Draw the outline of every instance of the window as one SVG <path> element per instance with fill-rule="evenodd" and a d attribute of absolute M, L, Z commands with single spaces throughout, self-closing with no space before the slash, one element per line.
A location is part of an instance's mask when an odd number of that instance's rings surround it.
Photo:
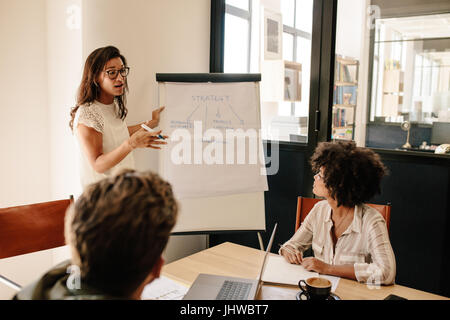
<path fill-rule="evenodd" d="M 244 73 L 249 72 L 249 33 L 240 31 L 249 29 L 249 21 L 238 16 L 227 13 L 226 17 L 225 49 L 227 53 L 224 65 L 224 71 L 228 73 Z"/>
<path fill-rule="evenodd" d="M 225 17 L 224 73 L 261 73 L 261 122 L 263 139 L 296 142 L 307 142 L 310 86 L 311 44 L 313 6 L 314 0 L 281 0 L 266 2 L 255 0 L 226 0 Z"/>
<path fill-rule="evenodd" d="M 226 0 L 225 21 L 225 48 L 224 73 L 246 73 L 250 72 L 250 43 L 251 21 L 251 13 L 250 9 L 251 5 L 251 0 Z"/>

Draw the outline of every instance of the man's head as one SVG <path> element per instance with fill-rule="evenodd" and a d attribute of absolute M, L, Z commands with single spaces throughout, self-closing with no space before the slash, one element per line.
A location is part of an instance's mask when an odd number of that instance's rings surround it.
<path fill-rule="evenodd" d="M 66 216 L 66 242 L 72 247 L 74 263 L 80 266 L 82 282 L 112 295 L 124 297 L 131 297 L 142 284 L 158 276 L 162 263 L 161 255 L 167 243 L 171 231 L 176 222 L 178 208 L 170 184 L 163 180 L 156 174 L 148 172 L 144 173 L 139 173 L 133 170 L 126 170 L 114 176 L 90 185 L 69 209 Z"/>

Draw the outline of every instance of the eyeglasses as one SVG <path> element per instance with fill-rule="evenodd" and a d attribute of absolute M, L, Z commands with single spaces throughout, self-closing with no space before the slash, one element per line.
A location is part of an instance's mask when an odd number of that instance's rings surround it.
<path fill-rule="evenodd" d="M 124 67 L 124 68 L 117 70 L 114 69 L 110 70 L 104 71 L 108 76 L 111 80 L 112 80 L 116 79 L 119 73 L 120 73 L 121 76 L 125 78 L 126 77 L 128 76 L 130 68 L 128 67 Z"/>

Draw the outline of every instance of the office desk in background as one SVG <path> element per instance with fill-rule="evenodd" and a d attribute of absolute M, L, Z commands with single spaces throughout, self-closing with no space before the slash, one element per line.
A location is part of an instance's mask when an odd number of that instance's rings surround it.
<path fill-rule="evenodd" d="M 264 252 L 259 250 L 227 242 L 213 247 L 165 265 L 162 271 L 163 275 L 182 284 L 189 286 L 193 283 L 199 273 L 204 273 L 245 278 L 257 279 L 264 256 Z M 448 298 L 418 290 L 413 289 L 399 285 L 381 286 L 377 288 L 370 289 L 367 285 L 351 280 L 341 278 L 335 294 L 344 300 L 381 300 L 391 294 L 403 297 L 412 300 L 427 300 L 448 299 Z M 264 283 L 258 295 L 257 299 L 262 300 L 294 300 L 299 289 L 295 286 L 276 284 L 268 284 Z"/>

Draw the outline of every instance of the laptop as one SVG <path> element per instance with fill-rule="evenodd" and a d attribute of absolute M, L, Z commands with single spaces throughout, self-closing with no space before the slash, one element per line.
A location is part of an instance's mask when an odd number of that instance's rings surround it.
<path fill-rule="evenodd" d="M 264 255 L 264 259 L 257 279 L 251 279 L 205 274 L 199 274 L 194 282 L 182 300 L 254 300 L 256 297 L 260 287 L 261 279 L 267 259 L 268 253 L 270 252 L 277 226 L 276 223 L 272 233 Z"/>

